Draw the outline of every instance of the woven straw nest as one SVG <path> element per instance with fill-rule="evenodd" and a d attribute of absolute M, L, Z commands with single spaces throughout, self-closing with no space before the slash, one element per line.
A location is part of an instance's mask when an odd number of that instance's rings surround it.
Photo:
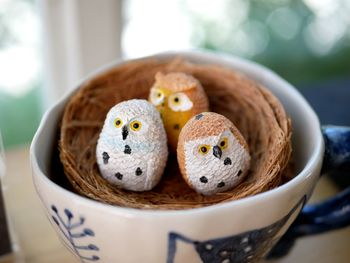
<path fill-rule="evenodd" d="M 65 108 L 60 130 L 60 139 L 59 143 L 60 157 L 65 173 L 73 188 L 77 193 L 99 201 L 125 207 L 148 209 L 185 209 L 205 206 L 237 199 L 257 194 L 276 187 L 283 183 L 287 177 L 286 168 L 291 155 L 291 127 L 290 122 L 281 104 L 268 90 L 237 72 L 221 67 L 213 65 L 193 64 L 179 58 L 167 61 L 152 59 L 134 61 L 119 65 L 105 73 L 82 84 L 78 91 L 71 97 Z M 237 127 L 245 138 L 249 146 L 252 159 L 250 170 L 245 180 L 239 185 L 230 191 L 206 197 L 198 194 L 188 187 L 181 176 L 176 161 L 176 156 L 170 155 L 166 169 L 161 181 L 152 191 L 142 192 L 134 192 L 123 190 L 111 185 L 100 176 L 96 162 L 95 153 L 96 143 L 107 112 L 115 103 L 134 98 L 147 98 L 155 76 L 158 71 L 166 73 L 173 71 L 183 72 L 191 74 L 201 82 L 209 98 L 211 111 L 222 114 L 231 120 Z"/>

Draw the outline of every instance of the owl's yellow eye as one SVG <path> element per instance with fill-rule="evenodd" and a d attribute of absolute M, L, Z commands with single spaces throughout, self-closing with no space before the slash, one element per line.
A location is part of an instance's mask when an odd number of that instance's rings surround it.
<path fill-rule="evenodd" d="M 165 96 L 163 91 L 159 89 L 155 88 L 152 88 L 150 94 L 150 100 L 153 105 L 157 106 L 164 102 L 164 96 Z"/>
<path fill-rule="evenodd" d="M 123 124 L 122 120 L 120 118 L 116 118 L 114 121 L 114 125 L 116 128 L 120 128 Z"/>
<path fill-rule="evenodd" d="M 211 147 L 208 145 L 200 145 L 198 148 L 198 152 L 203 155 L 205 155 L 209 152 Z"/>
<path fill-rule="evenodd" d="M 186 111 L 190 110 L 193 106 L 193 104 L 189 97 L 184 93 L 182 92 L 177 92 L 179 93 L 171 94 L 168 99 L 168 104 L 171 109 L 172 110 L 176 112 L 181 111 Z"/>
<path fill-rule="evenodd" d="M 142 125 L 140 121 L 134 120 L 136 121 L 132 121 L 130 124 L 130 128 L 134 131 L 139 131 L 141 129 Z"/>
<path fill-rule="evenodd" d="M 226 137 L 224 138 L 220 141 L 219 146 L 222 150 L 227 148 L 228 146 L 228 140 Z"/>

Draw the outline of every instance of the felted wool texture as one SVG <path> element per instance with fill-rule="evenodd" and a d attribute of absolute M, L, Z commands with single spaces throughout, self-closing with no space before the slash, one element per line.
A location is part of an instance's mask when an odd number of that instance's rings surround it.
<path fill-rule="evenodd" d="M 241 182 L 249 169 L 250 157 L 247 145 L 243 137 L 231 121 L 220 114 L 209 112 L 199 114 L 191 119 L 183 128 L 180 134 L 177 152 L 178 161 L 181 173 L 187 183 L 197 192 L 205 195 L 209 195 L 226 191 Z M 207 151 L 203 154 L 200 147 L 205 147 Z M 214 146 L 220 153 L 220 155 L 216 152 Z M 225 146 L 220 146 L 223 141 Z"/>
<path fill-rule="evenodd" d="M 161 72 L 157 72 L 155 76 L 155 82 L 150 90 L 149 101 L 155 105 L 161 114 L 167 134 L 171 152 L 176 152 L 179 134 L 182 128 L 191 117 L 201 112 L 209 110 L 207 97 L 200 82 L 191 75 L 180 72 L 172 72 L 165 74 Z M 175 97 L 178 101 L 178 103 L 174 102 Z"/>
<path fill-rule="evenodd" d="M 65 107 L 59 131 L 59 144 L 60 158 L 65 172 L 54 176 L 66 176 L 75 192 L 92 199 L 119 206 L 146 209 L 187 209 L 205 206 L 235 200 L 267 191 L 274 188 L 291 179 L 295 174 L 291 165 L 287 166 L 291 156 L 291 123 L 282 105 L 270 91 L 238 72 L 221 66 L 191 63 L 179 57 L 175 59 L 145 59 L 126 62 L 115 67 L 81 84 L 76 93 L 72 95 Z M 200 81 L 209 99 L 211 111 L 221 114 L 234 123 L 245 139 L 248 145 L 251 158 L 251 164 L 247 175 L 240 184 L 225 192 L 207 196 L 200 195 L 188 186 L 180 174 L 176 156 L 170 154 L 164 174 L 158 185 L 150 191 L 140 192 L 129 191 L 116 187 L 101 177 L 96 160 L 96 144 L 107 113 L 111 107 L 122 101 L 137 98 L 147 99 L 154 81 L 154 77 L 157 72 L 181 72 L 191 75 Z"/>
<path fill-rule="evenodd" d="M 159 181 L 163 173 L 166 163 L 168 154 L 166 133 L 159 113 L 154 106 L 145 100 L 140 100 L 134 99 L 119 103 L 113 107 L 108 113 L 97 143 L 96 154 L 96 159 L 102 177 L 111 183 L 128 190 L 137 191 L 142 191 L 151 190 Z M 115 125 L 117 120 L 120 125 Z M 133 128 L 136 123 L 137 129 Z"/>
<path fill-rule="evenodd" d="M 174 92 L 181 92 L 192 89 L 197 89 L 204 92 L 202 86 L 199 81 L 192 76 L 181 72 L 173 72 L 166 74 L 161 73 L 163 72 L 158 72 L 155 76 L 155 82 L 153 87 L 161 87 L 159 88 L 165 87 L 170 90 Z M 204 96 L 204 103 L 206 100 L 206 96 Z"/>

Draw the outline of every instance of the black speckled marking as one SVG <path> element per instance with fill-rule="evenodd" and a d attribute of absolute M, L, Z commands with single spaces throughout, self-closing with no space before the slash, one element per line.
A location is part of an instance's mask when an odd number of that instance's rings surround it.
<path fill-rule="evenodd" d="M 226 159 L 225 157 L 224 164 L 225 165 L 231 165 L 232 163 L 231 159 L 228 157 Z"/>
<path fill-rule="evenodd" d="M 196 121 L 197 120 L 200 120 L 204 115 L 201 113 L 195 116 Z"/>
<path fill-rule="evenodd" d="M 131 154 L 131 149 L 129 145 L 125 145 L 124 153 L 127 154 Z"/>
<path fill-rule="evenodd" d="M 176 124 L 172 127 L 176 130 L 179 130 L 180 129 L 180 125 L 178 124 Z"/>
<path fill-rule="evenodd" d="M 209 182 L 208 181 L 208 179 L 204 176 L 203 175 L 200 179 L 200 182 L 205 183 Z"/>
<path fill-rule="evenodd" d="M 126 140 L 127 136 L 128 136 L 129 132 L 126 126 L 124 125 L 122 128 L 122 139 L 125 140 Z"/>
<path fill-rule="evenodd" d="M 102 154 L 103 162 L 104 164 L 108 164 L 108 161 L 110 157 L 107 152 L 103 152 Z"/>
<path fill-rule="evenodd" d="M 222 181 L 223 182 L 218 183 L 217 187 L 220 188 L 224 187 L 225 185 L 226 184 Z"/>
<path fill-rule="evenodd" d="M 240 176 L 242 174 L 242 170 L 239 170 L 237 174 L 237 176 Z"/>
<path fill-rule="evenodd" d="M 116 178 L 120 180 L 122 180 L 123 176 L 123 174 L 119 173 L 118 171 L 115 175 Z"/>
<path fill-rule="evenodd" d="M 136 176 L 140 176 L 143 172 L 141 168 L 139 167 L 138 167 L 135 172 Z"/>

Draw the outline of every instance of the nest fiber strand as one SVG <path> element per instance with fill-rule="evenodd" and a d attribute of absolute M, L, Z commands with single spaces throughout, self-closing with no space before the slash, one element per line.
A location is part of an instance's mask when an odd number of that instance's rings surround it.
<path fill-rule="evenodd" d="M 147 209 L 186 209 L 205 206 L 238 199 L 263 192 L 281 185 L 287 177 L 284 171 L 290 159 L 291 153 L 291 124 L 281 104 L 270 91 L 239 73 L 219 66 L 190 63 L 180 58 L 172 60 L 161 60 L 151 59 L 128 62 L 118 66 L 82 84 L 66 105 L 61 125 L 59 146 L 60 158 L 64 168 L 65 174 L 77 193 L 95 200 L 119 206 Z M 211 111 L 219 113 L 230 119 L 241 132 L 248 144 L 252 159 L 250 170 L 245 180 L 238 186 L 227 192 L 209 196 L 201 196 L 188 187 L 181 177 L 176 160 L 176 156 L 170 156 L 165 173 L 160 182 L 153 190 L 145 192 L 133 192 L 121 189 L 111 185 L 100 176 L 96 162 L 95 151 L 96 143 L 106 115 L 109 109 L 116 104 L 122 101 L 135 98 L 142 98 L 147 99 L 150 88 L 154 82 L 154 76 L 159 71 L 165 73 L 175 71 L 191 74 L 201 82 L 209 98 Z"/>

